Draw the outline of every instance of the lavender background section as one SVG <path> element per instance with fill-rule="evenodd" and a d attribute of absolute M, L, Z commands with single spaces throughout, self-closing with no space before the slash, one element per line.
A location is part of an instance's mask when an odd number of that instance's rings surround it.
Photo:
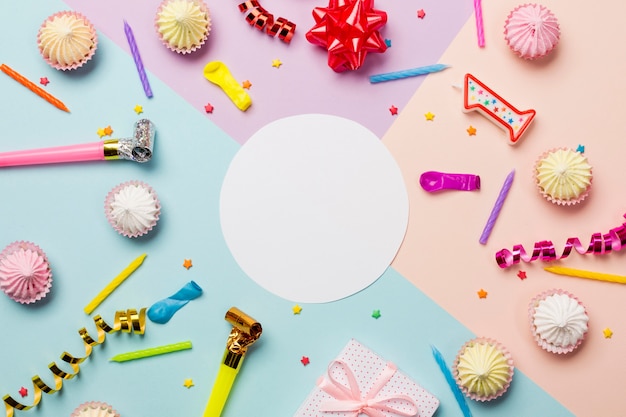
<path fill-rule="evenodd" d="M 419 77 L 376 84 L 369 84 L 369 75 L 406 69 L 436 63 L 473 11 L 472 1 L 448 0 L 444 2 L 435 0 L 377 0 L 374 7 L 388 13 L 388 22 L 379 32 L 392 43 L 384 54 L 369 54 L 358 71 L 335 73 L 327 64 L 327 51 L 309 43 L 304 36 L 314 25 L 312 10 L 316 7 L 327 7 L 327 2 L 304 0 L 293 1 L 261 0 L 260 4 L 276 18 L 283 17 L 297 24 L 294 38 L 287 44 L 250 26 L 238 9 L 239 0 L 208 1 L 212 25 L 207 43 L 193 54 L 181 55 L 171 51 L 161 44 L 154 26 L 155 15 L 160 2 L 155 0 L 110 0 L 106 1 L 64 0 L 69 7 L 86 15 L 100 32 L 111 39 L 130 55 L 130 50 L 124 32 L 124 19 L 132 28 L 149 78 L 158 77 L 200 112 L 205 113 L 204 106 L 210 102 L 214 107 L 213 113 L 206 115 L 237 142 L 242 144 L 261 127 L 279 118 L 306 113 L 322 113 L 340 116 L 359 122 L 381 138 L 395 120 L 388 109 L 393 105 L 401 111 L 424 79 Z M 253 104 L 246 112 L 240 112 L 217 86 L 204 79 L 202 71 L 206 63 L 218 60 L 224 62 L 238 81 L 248 80 L 253 84 L 249 91 Z M 136 93 L 138 100 L 145 97 L 138 75 L 132 74 L 137 77 Z M 129 73 L 137 73 L 133 62 L 130 58 L 127 64 Z M 282 60 L 281 68 L 271 67 L 274 59 Z M 421 8 L 427 13 L 422 20 L 416 16 Z M 172 108 L 172 117 L 177 118 L 177 109 Z"/>

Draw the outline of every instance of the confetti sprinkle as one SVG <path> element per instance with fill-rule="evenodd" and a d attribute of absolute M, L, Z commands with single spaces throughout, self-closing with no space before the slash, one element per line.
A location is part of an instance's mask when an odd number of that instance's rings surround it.
<path fill-rule="evenodd" d="M 576 150 L 576 152 L 584 153 L 585 151 L 585 146 L 584 146 L 580 144 L 579 144 Z"/>
<path fill-rule="evenodd" d="M 392 45 L 392 41 L 390 39 L 385 39 L 384 41 L 386 46 L 388 47 L 386 48 L 390 48 Z"/>
<path fill-rule="evenodd" d="M 603 332 L 604 337 L 608 339 L 612 337 L 613 333 L 613 331 L 608 327 L 604 329 Z"/>
<path fill-rule="evenodd" d="M 143 113 L 143 107 L 141 105 L 136 105 L 134 108 L 134 112 L 135 110 L 136 114 L 139 114 Z"/>
<path fill-rule="evenodd" d="M 295 305 L 292 309 L 294 315 L 299 314 L 301 313 L 302 309 L 302 307 L 298 305 Z"/>
<path fill-rule="evenodd" d="M 40 84 L 44 85 L 45 87 L 50 82 L 47 77 L 41 77 L 40 80 Z"/>
<path fill-rule="evenodd" d="M 246 80 L 242 82 L 242 87 L 245 89 L 250 89 L 250 88 L 252 85 L 250 81 L 248 80 Z"/>
<path fill-rule="evenodd" d="M 305 366 L 307 366 L 310 362 L 309 358 L 305 356 L 302 356 L 301 360 L 299 361 Z"/>
<path fill-rule="evenodd" d="M 520 270 L 517 274 L 518 277 L 522 280 L 526 279 L 527 277 L 526 272 L 522 270 Z"/>
<path fill-rule="evenodd" d="M 381 316 L 380 310 L 376 309 L 377 310 L 373 310 L 372 317 L 376 319 L 380 318 Z"/>
<path fill-rule="evenodd" d="M 274 59 L 272 62 L 272 67 L 274 67 L 279 68 L 282 64 L 282 62 L 278 59 Z"/>
<path fill-rule="evenodd" d="M 186 388 L 190 388 L 195 385 L 194 384 L 192 379 L 185 379 L 183 384 Z"/>
<path fill-rule="evenodd" d="M 28 391 L 25 387 L 21 387 L 20 391 L 19 389 L 19 394 L 23 397 L 27 396 L 28 395 Z"/>
<path fill-rule="evenodd" d="M 184 267 L 188 270 L 193 266 L 192 264 L 192 260 L 190 259 L 184 259 L 183 267 Z"/>
<path fill-rule="evenodd" d="M 424 19 L 424 18 L 426 14 L 424 10 L 423 9 L 419 9 L 417 12 L 417 17 L 420 19 Z"/>
<path fill-rule="evenodd" d="M 466 130 L 469 136 L 475 136 L 477 131 L 477 129 L 470 125 Z"/>
<path fill-rule="evenodd" d="M 487 298 L 488 292 L 481 288 L 477 293 L 479 298 L 482 299 L 483 299 Z"/>
<path fill-rule="evenodd" d="M 214 109 L 214 107 L 209 103 L 207 103 L 204 107 L 206 113 L 212 113 Z"/>
<path fill-rule="evenodd" d="M 110 125 L 106 127 L 105 126 L 104 131 L 105 135 L 110 136 L 112 135 L 113 131 L 113 130 Z"/>
<path fill-rule="evenodd" d="M 98 136 L 101 138 L 106 135 L 106 134 L 103 128 L 98 128 L 97 131 Z"/>
<path fill-rule="evenodd" d="M 392 116 L 393 115 L 397 115 L 398 113 L 398 108 L 396 106 L 392 105 L 389 109 L 389 110 Z"/>
<path fill-rule="evenodd" d="M 433 121 L 435 116 L 433 113 L 429 112 L 428 112 L 424 115 L 427 121 Z"/>

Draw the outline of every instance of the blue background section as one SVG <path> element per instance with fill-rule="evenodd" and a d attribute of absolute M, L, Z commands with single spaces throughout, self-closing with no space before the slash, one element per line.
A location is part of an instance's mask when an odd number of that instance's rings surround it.
<path fill-rule="evenodd" d="M 349 298 L 328 304 L 304 305 L 300 315 L 292 314 L 293 304 L 266 292 L 243 274 L 230 255 L 220 232 L 218 206 L 221 181 L 239 146 L 205 116 L 149 74 L 155 98 L 146 100 L 131 57 L 100 34 L 99 48 L 94 60 L 82 69 L 69 73 L 54 71 L 38 55 L 35 36 L 39 25 L 48 15 L 67 7 L 57 0 L 33 9 L 28 2 L 0 1 L 0 60 L 34 81 L 45 76 L 51 80 L 46 90 L 60 98 L 72 111 L 65 114 L 0 73 L 0 151 L 64 145 L 98 141 L 97 128 L 111 126 L 115 137 L 130 135 L 137 116 L 132 109 L 139 103 L 158 129 L 154 157 L 147 165 L 118 161 L 0 169 L 0 247 L 17 240 L 29 240 L 39 245 L 48 255 L 53 273 L 53 290 L 40 304 L 21 305 L 0 294 L 0 391 L 21 400 L 18 390 L 23 386 L 30 390 L 23 403 L 32 404 L 31 377 L 37 374 L 52 385 L 48 364 L 58 360 L 64 350 L 81 357 L 85 352 L 77 330 L 83 327 L 94 333 L 93 321 L 82 309 L 116 274 L 141 253 L 149 254 L 142 266 L 95 311 L 111 322 L 115 311 L 147 306 L 170 295 L 192 279 L 204 289 L 204 294 L 184 307 L 165 326 L 148 322 L 145 335 L 111 334 L 81 366 L 79 376 L 66 382 L 58 394 L 45 395 L 37 409 L 16 414 L 65 416 L 83 401 L 103 401 L 112 405 L 124 416 L 201 416 L 206 405 L 231 326 L 222 319 L 230 306 L 236 306 L 262 322 L 265 332 L 257 344 L 252 347 L 222 416 L 291 416 L 308 395 L 315 382 L 351 337 L 356 339 L 396 365 L 442 401 L 437 417 L 460 416 L 460 411 L 431 355 L 430 344 L 436 345 L 451 364 L 459 347 L 474 335 L 393 270 L 388 270 L 374 285 Z M 133 178 L 152 184 L 162 203 L 162 216 L 156 229 L 143 238 L 131 240 L 116 234 L 105 219 L 103 205 L 106 194 L 116 185 Z M 487 404 L 469 403 L 476 416 L 569 416 L 569 412 L 516 370 L 512 386 L 504 398 Z M 193 341 L 192 350 L 122 364 L 108 361 L 114 354 L 185 340 Z M 188 270 L 182 267 L 183 259 L 193 259 L 193 267 Z M 182 384 L 189 377 L 196 384 L 188 390 Z M 379 320 L 371 317 L 374 308 L 382 311 Z M 303 367 L 300 357 L 309 356 L 311 363 Z"/>

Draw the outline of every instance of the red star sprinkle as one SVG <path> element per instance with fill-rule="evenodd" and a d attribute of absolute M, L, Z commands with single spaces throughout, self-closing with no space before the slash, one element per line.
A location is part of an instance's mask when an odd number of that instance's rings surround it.
<path fill-rule="evenodd" d="M 424 10 L 422 9 L 421 9 L 417 11 L 417 17 L 421 19 L 423 19 L 425 16 L 426 15 Z"/>
<path fill-rule="evenodd" d="M 526 272 L 521 270 L 517 273 L 517 276 L 522 280 L 526 279 L 527 277 Z"/>
<path fill-rule="evenodd" d="M 40 80 L 40 84 L 44 85 L 44 87 L 45 85 L 46 87 L 49 82 L 49 81 L 47 77 L 41 77 Z"/>
<path fill-rule="evenodd" d="M 398 113 L 398 108 L 396 106 L 392 105 L 389 109 L 389 110 L 392 116 L 393 115 L 397 115 Z"/>
<path fill-rule="evenodd" d="M 301 360 L 300 360 L 303 365 L 305 366 L 309 364 L 310 362 L 309 358 L 305 356 L 302 356 Z"/>
<path fill-rule="evenodd" d="M 28 395 L 28 391 L 25 387 L 21 387 L 20 391 L 19 389 L 19 394 L 23 397 L 27 396 Z"/>
<path fill-rule="evenodd" d="M 204 107 L 206 113 L 212 113 L 214 109 L 214 107 L 209 103 L 207 103 Z"/>

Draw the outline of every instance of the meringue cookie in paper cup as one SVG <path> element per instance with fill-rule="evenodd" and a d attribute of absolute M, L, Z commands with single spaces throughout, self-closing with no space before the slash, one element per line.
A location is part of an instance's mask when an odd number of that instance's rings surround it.
<path fill-rule="evenodd" d="M 45 297 L 50 290 L 52 283 L 52 274 L 46 254 L 34 243 L 26 241 L 16 241 L 4 248 L 0 255 L 0 288 L 12 299 L 22 304 L 28 304 L 33 303 Z"/>
<path fill-rule="evenodd" d="M 531 331 L 538 345 L 545 350 L 552 353 L 561 354 L 570 353 L 580 346 L 585 338 L 588 331 L 588 315 L 582 302 L 569 292 L 559 289 L 553 289 L 540 294 L 531 300 L 529 307 L 529 316 Z"/>
<path fill-rule="evenodd" d="M 592 166 L 589 164 L 586 156 L 580 152 L 565 147 L 552 149 L 544 153 L 535 161 L 534 174 L 535 182 L 542 196 L 552 203 L 560 205 L 572 205 L 580 203 L 588 196 L 592 182 Z"/>
<path fill-rule="evenodd" d="M 479 337 L 465 343 L 459 351 L 455 359 L 452 371 L 458 385 L 465 395 L 474 400 L 483 402 L 490 401 L 503 395 L 508 389 L 512 380 L 514 370 L 513 361 L 507 348 L 494 339 Z"/>
<path fill-rule="evenodd" d="M 120 184 L 112 189 L 105 198 L 105 213 L 108 221 L 117 232 L 127 237 L 133 238 L 147 234 L 156 224 L 160 215 L 161 206 L 156 192 L 147 184 L 140 181 L 134 180 Z"/>
<path fill-rule="evenodd" d="M 72 413 L 69 417 L 120 417 L 120 414 L 109 405 L 103 402 L 92 401 L 90 402 L 86 402 L 78 406 Z"/>
<path fill-rule="evenodd" d="M 47 63 L 54 68 L 60 70 L 72 70 L 80 67 L 92 58 L 96 51 L 98 42 L 96 31 L 91 22 L 82 14 L 72 11 L 62 11 L 52 15 L 43 22 L 38 33 L 37 40 L 40 53 Z"/>
<path fill-rule="evenodd" d="M 555 48 L 559 41 L 560 37 L 560 28 L 557 19 L 553 13 L 543 5 L 535 4 L 524 4 L 518 6 L 510 12 L 505 22 L 504 33 L 506 41 L 510 48 L 519 56 L 525 59 L 532 60 L 546 55 Z"/>
<path fill-rule="evenodd" d="M 186 54 L 190 53 L 202 47 L 208 37 L 211 27 L 211 22 L 209 10 L 205 3 L 200 0 L 164 0 L 158 7 L 155 19 L 155 27 L 162 42 L 167 48 L 177 53 Z"/>

